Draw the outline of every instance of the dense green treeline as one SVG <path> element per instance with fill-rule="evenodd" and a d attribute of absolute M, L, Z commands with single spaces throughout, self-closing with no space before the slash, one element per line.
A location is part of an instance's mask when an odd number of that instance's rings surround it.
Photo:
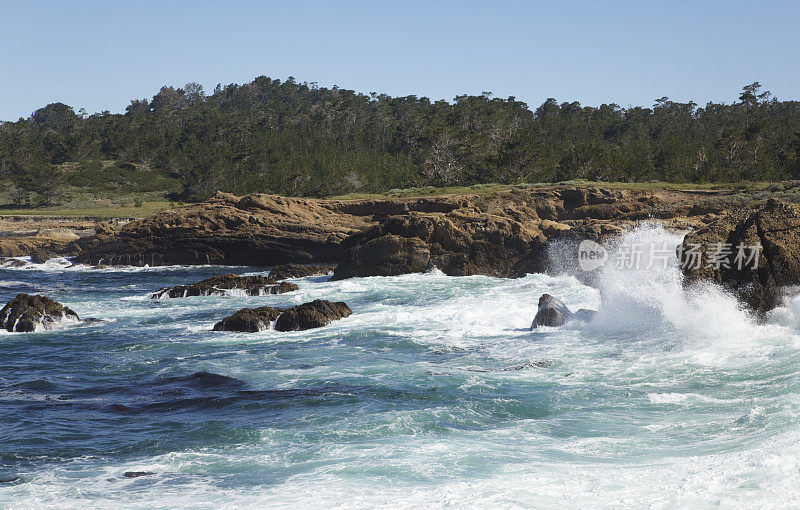
<path fill-rule="evenodd" d="M 652 108 L 606 105 L 590 107 L 550 99 L 534 110 L 514 98 L 492 98 L 490 94 L 456 97 L 453 102 L 360 93 L 348 90 L 260 77 L 248 84 L 219 86 L 208 96 L 197 83 L 180 88 L 164 87 L 150 100 L 133 100 L 124 114 L 87 114 L 57 102 L 34 112 L 29 118 L 0 124 L 0 180 L 5 181 L 8 197 L 17 204 L 54 202 L 68 189 L 162 192 L 188 199 L 202 198 L 220 189 L 235 193 L 259 191 L 296 195 L 322 196 L 355 192 L 375 192 L 415 186 L 462 185 L 482 183 L 553 182 L 579 178 L 608 181 L 728 182 L 747 180 L 800 179 L 800 101 L 778 101 L 756 83 L 746 86 L 733 104 L 710 103 L 699 109 L 696 104 L 658 99 Z"/>

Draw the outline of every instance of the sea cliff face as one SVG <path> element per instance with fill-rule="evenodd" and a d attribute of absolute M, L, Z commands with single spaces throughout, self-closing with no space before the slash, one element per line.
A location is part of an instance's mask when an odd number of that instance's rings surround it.
<path fill-rule="evenodd" d="M 544 270 L 544 251 L 550 241 L 568 238 L 604 239 L 641 220 L 654 216 L 679 229 L 703 225 L 715 216 L 709 207 L 695 207 L 700 200 L 688 200 L 679 193 L 561 187 L 516 189 L 491 194 L 453 195 L 425 198 L 396 198 L 357 200 L 320 200 L 261 195 L 235 196 L 222 193 L 205 202 L 174 209 L 115 228 L 98 228 L 96 235 L 71 242 L 65 249 L 81 263 L 116 265 L 215 264 L 263 266 L 292 263 L 339 263 L 335 277 L 403 274 L 435 266 L 452 275 L 482 274 L 500 276 L 516 276 Z"/>

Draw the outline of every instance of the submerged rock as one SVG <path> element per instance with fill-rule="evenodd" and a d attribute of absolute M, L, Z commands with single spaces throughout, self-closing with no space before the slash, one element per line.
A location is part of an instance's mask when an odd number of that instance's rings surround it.
<path fill-rule="evenodd" d="M 126 478 L 135 478 L 152 475 L 155 472 L 145 471 L 128 471 L 122 474 L 122 476 Z"/>
<path fill-rule="evenodd" d="M 32 332 L 38 329 L 52 330 L 57 328 L 63 321 L 80 321 L 78 315 L 72 310 L 49 298 L 39 295 L 31 295 L 20 293 L 0 310 L 0 326 L 10 332 Z"/>
<path fill-rule="evenodd" d="M 567 321 L 576 320 L 587 321 L 592 319 L 596 313 L 595 311 L 586 309 L 580 309 L 573 313 L 569 309 L 561 300 L 549 294 L 543 294 L 539 300 L 537 313 L 533 321 L 530 330 L 534 329 L 540 326 L 547 326 L 556 327 L 564 325 Z"/>
<path fill-rule="evenodd" d="M 345 302 L 332 302 L 324 300 L 316 300 L 288 309 L 270 307 L 250 308 L 244 308 L 218 322 L 212 329 L 216 331 L 227 331 L 256 332 L 269 329 L 271 323 L 275 320 L 275 329 L 279 331 L 286 331 L 303 330 L 325 326 L 331 322 L 351 315 L 352 311 Z"/>
<path fill-rule="evenodd" d="M 241 276 L 234 274 L 230 274 L 209 278 L 196 283 L 165 288 L 149 296 L 154 299 L 165 298 L 177 298 L 195 296 L 224 295 L 233 290 L 241 290 L 249 296 L 256 296 L 270 294 L 279 294 L 296 290 L 299 288 L 296 284 L 288 282 L 278 282 L 272 278 L 260 276 Z"/>
<path fill-rule="evenodd" d="M 703 228 L 686 235 L 679 251 L 681 267 L 687 283 L 706 280 L 718 283 L 732 291 L 753 310 L 759 314 L 764 314 L 781 303 L 785 287 L 800 285 L 800 206 L 771 199 L 760 209 L 749 213 L 745 212 L 722 217 Z"/>
<path fill-rule="evenodd" d="M 284 280 L 288 278 L 299 278 L 311 276 L 320 276 L 327 275 L 335 269 L 335 266 L 329 265 L 314 265 L 292 264 L 278 265 L 273 268 L 268 275 L 268 277 L 277 280 Z"/>

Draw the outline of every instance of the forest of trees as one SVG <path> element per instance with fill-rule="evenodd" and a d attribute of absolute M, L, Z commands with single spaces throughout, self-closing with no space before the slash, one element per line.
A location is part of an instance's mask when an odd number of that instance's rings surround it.
<path fill-rule="evenodd" d="M 290 195 L 323 196 L 424 186 L 549 182 L 569 180 L 703 182 L 770 181 L 800 178 L 800 101 L 777 101 L 757 83 L 745 86 L 735 102 L 698 105 L 659 98 L 652 107 L 621 107 L 613 103 L 594 108 L 550 99 L 533 110 L 513 97 L 495 98 L 488 92 L 478 96 L 458 96 L 451 102 L 353 91 L 261 77 L 243 85 L 218 86 L 209 96 L 196 82 L 182 88 L 164 87 L 150 100 L 133 100 L 124 114 L 101 113 L 90 115 L 61 103 L 50 104 L 18 122 L 0 122 L 0 179 L 6 186 L 8 199 L 19 205 L 54 203 L 68 189 L 158 192 L 184 200 L 199 200 L 219 190 L 235 193 L 268 192 Z"/>

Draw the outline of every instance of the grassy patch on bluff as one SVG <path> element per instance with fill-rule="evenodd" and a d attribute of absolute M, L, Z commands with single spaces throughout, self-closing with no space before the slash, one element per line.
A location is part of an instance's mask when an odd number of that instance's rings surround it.
<path fill-rule="evenodd" d="M 432 186 L 400 189 L 393 189 L 383 193 L 356 193 L 327 197 L 336 200 L 366 200 L 416 198 L 459 195 L 471 195 L 486 196 L 502 193 L 542 189 L 557 189 L 561 187 L 597 187 L 646 191 L 728 192 L 741 193 L 743 200 L 762 199 L 767 196 L 789 194 L 793 200 L 800 189 L 800 181 L 786 181 L 778 183 L 758 182 L 683 184 L 659 182 L 629 183 L 619 182 L 598 182 L 583 180 L 572 180 L 556 183 L 516 184 L 512 185 L 500 184 L 481 184 L 470 186 L 436 187 Z M 67 204 L 58 206 L 23 208 L 0 207 L 0 215 L 19 216 L 29 216 L 109 218 L 142 218 L 175 207 L 182 206 L 182 202 L 175 202 L 164 199 L 155 193 L 119 193 L 112 199 L 89 194 L 77 196 Z"/>
<path fill-rule="evenodd" d="M 120 204 L 108 203 L 91 205 L 83 207 L 69 206 L 62 206 L 27 208 L 17 209 L 12 208 L 6 209 L 0 209 L 0 216 L 40 216 L 74 218 L 139 218 L 148 216 L 176 206 L 176 204 L 165 201 L 144 201 L 134 204 L 130 203 Z"/>
<path fill-rule="evenodd" d="M 507 191 L 520 190 L 551 189 L 562 187 L 600 187 L 612 189 L 624 189 L 645 191 L 682 190 L 751 192 L 766 190 L 771 187 L 794 187 L 794 180 L 783 183 L 757 182 L 711 183 L 628 182 L 606 182 L 577 179 L 555 183 L 513 184 L 481 184 L 469 186 L 439 187 L 430 186 L 390 190 L 384 193 L 354 193 L 336 196 L 329 198 L 345 200 L 388 198 L 411 198 L 450 195 L 481 195 Z"/>

